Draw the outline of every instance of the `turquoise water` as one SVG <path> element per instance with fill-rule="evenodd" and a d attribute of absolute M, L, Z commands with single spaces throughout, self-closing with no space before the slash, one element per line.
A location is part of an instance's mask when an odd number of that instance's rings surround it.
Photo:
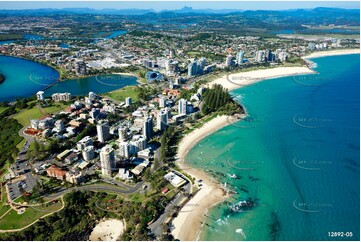
<path fill-rule="evenodd" d="M 359 196 L 360 147 L 359 110 L 360 66 L 359 55 L 346 55 L 313 59 L 319 65 L 315 69 L 321 74 L 293 77 L 286 77 L 268 80 L 231 92 L 246 108 L 249 115 L 248 119 L 228 126 L 205 138 L 188 153 L 186 159 L 193 167 L 202 168 L 215 177 L 227 188 L 236 192 L 225 202 L 211 209 L 200 234 L 201 240 L 359 240 L 360 223 Z M 249 203 L 238 210 L 231 211 L 232 205 L 250 198 L 254 203 Z M 328 232 L 344 232 L 343 237 L 330 237 Z"/>
<path fill-rule="evenodd" d="M 0 86 L 0 101 L 12 101 L 18 98 L 28 97 L 35 94 L 36 92 L 45 88 L 51 84 L 56 82 L 59 77 L 58 72 L 54 69 L 50 67 L 34 62 L 24 59 L 6 56 L 0 56 L 0 73 L 4 74 L 6 79 Z"/>
<path fill-rule="evenodd" d="M 72 79 L 60 82 L 56 83 L 60 75 L 55 69 L 41 64 L 20 58 L 5 56 L 0 56 L 0 73 L 4 74 L 6 79 L 0 86 L 0 101 L 13 101 L 17 98 L 29 97 L 33 95 L 38 91 L 43 90 L 52 84 L 57 83 L 56 84 L 45 90 L 45 96 L 51 96 L 51 94 L 58 92 L 69 92 L 73 95 L 86 95 L 91 91 L 97 93 L 104 93 L 118 89 L 128 85 L 137 85 L 137 79 L 135 76 L 121 75 L 106 75 L 96 76 L 79 79 Z"/>

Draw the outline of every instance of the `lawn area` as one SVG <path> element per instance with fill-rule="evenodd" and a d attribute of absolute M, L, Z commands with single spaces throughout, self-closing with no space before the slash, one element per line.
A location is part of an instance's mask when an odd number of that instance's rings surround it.
<path fill-rule="evenodd" d="M 47 206 L 46 205 L 42 206 L 29 207 L 26 210 L 23 214 L 17 214 L 17 212 L 13 210 L 4 216 L 0 221 L 0 229 L 2 230 L 17 229 L 22 228 L 35 221 L 41 217 L 45 215 L 58 210 L 62 207 L 62 203 L 60 199 L 58 199 L 58 202 L 54 204 Z"/>
<path fill-rule="evenodd" d="M 6 107 L 0 107 L 0 114 L 8 108 Z"/>
<path fill-rule="evenodd" d="M 13 200 L 14 202 L 19 203 L 24 203 L 25 201 L 23 197 L 21 197 L 23 196 L 19 197 Z"/>
<path fill-rule="evenodd" d="M 188 55 L 192 57 L 195 57 L 201 54 L 199 53 L 201 52 L 195 51 L 189 51 L 191 52 L 187 52 L 187 56 Z"/>
<path fill-rule="evenodd" d="M 1 206 L 0 204 L 0 217 L 7 212 L 10 208 L 10 206 L 6 204 L 2 204 Z"/>
<path fill-rule="evenodd" d="M 26 109 L 18 113 L 13 116 L 14 119 L 18 120 L 18 121 L 22 126 L 26 126 L 30 124 L 30 120 L 33 119 L 38 119 L 44 116 L 40 111 L 38 107 L 34 107 L 30 109 Z"/>
<path fill-rule="evenodd" d="M 170 200 L 178 193 L 173 189 L 174 190 L 169 191 L 166 195 L 166 197 Z"/>
<path fill-rule="evenodd" d="M 2 188 L 1 193 L 0 210 L 0 216 L 1 216 L 6 212 L 9 210 L 10 206 L 5 204 L 7 200 L 7 196 L 5 187 L 3 186 L 2 185 L 1 190 Z"/>
<path fill-rule="evenodd" d="M 50 107 L 45 107 L 44 109 L 47 113 L 52 114 L 59 112 L 65 109 L 68 105 L 63 104 L 59 103 L 60 104 L 56 104 Z"/>
<path fill-rule="evenodd" d="M 33 119 L 38 119 L 44 116 L 41 112 L 37 106 L 32 107 L 34 108 L 28 109 L 22 110 L 22 111 L 14 115 L 13 118 L 17 120 L 22 126 L 26 126 L 30 124 L 30 120 Z M 60 111 L 64 109 L 68 105 L 60 104 L 56 104 L 56 105 L 48 107 L 45 107 L 44 109 L 47 113 L 52 114 Z"/>
<path fill-rule="evenodd" d="M 133 86 L 126 86 L 126 87 L 110 92 L 105 94 L 105 96 L 113 99 L 119 101 L 125 101 L 126 96 L 127 97 L 131 97 L 132 99 L 132 101 L 138 101 L 138 94 L 137 87 Z"/>
<path fill-rule="evenodd" d="M 131 201 L 138 202 L 143 202 L 148 198 L 144 195 L 146 194 L 142 194 L 137 192 L 138 193 L 134 193 L 130 195 L 129 194 L 129 199 L 131 199 Z"/>
<path fill-rule="evenodd" d="M 19 149 L 17 150 L 21 150 L 24 145 L 26 141 L 26 139 L 24 138 L 20 141 L 22 142 L 20 142 L 15 146 Z"/>

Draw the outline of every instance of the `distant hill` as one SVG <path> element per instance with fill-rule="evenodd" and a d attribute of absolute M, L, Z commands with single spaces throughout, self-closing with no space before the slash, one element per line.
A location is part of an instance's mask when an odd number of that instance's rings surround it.
<path fill-rule="evenodd" d="M 155 12 L 155 10 L 151 9 L 100 9 L 102 10 L 87 8 L 69 8 L 57 9 L 49 8 L 46 8 L 42 9 L 34 9 L 12 10 L 0 10 L 0 14 L 3 15 L 30 15 L 39 16 L 51 14 L 104 14 L 125 15 L 140 15 L 151 12 Z"/>
<path fill-rule="evenodd" d="M 184 18 L 196 16 L 207 18 L 219 18 L 231 17 L 236 21 L 240 19 L 244 20 L 244 25 L 255 24 L 268 28 L 274 25 L 284 28 L 301 28 L 300 25 L 330 25 L 328 24 L 359 26 L 360 18 L 360 9 L 354 9 L 328 8 L 322 7 L 311 9 L 270 10 L 249 10 L 225 9 L 213 10 L 215 9 L 195 9 L 186 6 L 177 10 L 168 10 L 156 11 L 153 9 L 104 9 L 78 8 L 72 8 L 54 9 L 50 8 L 23 10 L 0 10 L 0 15 L 35 16 L 42 16 L 58 14 L 59 15 L 74 14 L 115 15 L 132 16 L 134 20 L 148 21 L 159 20 L 166 21 L 166 18 L 175 18 L 180 17 L 179 22 L 188 21 Z M 198 21 L 193 18 L 192 21 Z"/>
<path fill-rule="evenodd" d="M 33 9 L 11 10 L 4 10 L 0 9 L 0 14 L 21 15 L 29 15 L 58 14 L 67 14 L 71 13 L 78 14 L 106 14 L 129 15 L 140 15 L 148 13 L 158 13 L 169 12 L 187 14 L 193 13 L 216 14 L 243 13 L 241 12 L 252 13 L 294 13 L 324 13 L 329 14 L 334 13 L 343 14 L 347 13 L 356 14 L 361 11 L 358 9 L 326 8 L 322 7 L 311 9 L 301 9 L 279 10 L 252 10 L 230 9 L 195 9 L 186 6 L 182 8 L 177 10 L 168 10 L 156 11 L 153 9 L 139 9 L 135 8 L 127 9 L 113 9 L 107 8 L 103 9 L 81 8 L 65 8 L 59 9 L 51 8 Z"/>

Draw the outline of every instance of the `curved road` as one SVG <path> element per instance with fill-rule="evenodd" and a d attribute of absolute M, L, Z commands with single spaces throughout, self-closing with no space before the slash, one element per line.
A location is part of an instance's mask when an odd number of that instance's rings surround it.
<path fill-rule="evenodd" d="M 101 184 L 96 184 L 88 185 L 77 187 L 70 188 L 61 190 L 56 193 L 48 195 L 45 195 L 44 198 L 50 199 L 54 199 L 59 197 L 67 193 L 74 191 L 101 191 L 113 193 L 118 194 L 130 194 L 136 192 L 143 185 L 144 181 L 140 182 L 138 182 L 135 186 L 125 190 L 116 186 L 105 185 Z"/>

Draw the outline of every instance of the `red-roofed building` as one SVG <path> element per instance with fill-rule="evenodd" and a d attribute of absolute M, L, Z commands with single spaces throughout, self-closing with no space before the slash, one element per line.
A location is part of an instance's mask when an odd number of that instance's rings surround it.
<path fill-rule="evenodd" d="M 163 193 L 161 194 L 165 194 L 170 190 L 168 188 L 163 188 L 161 192 Z"/>
<path fill-rule="evenodd" d="M 52 177 L 56 177 L 55 178 L 60 180 L 64 180 L 66 175 L 67 171 L 65 171 L 55 165 L 53 165 L 46 170 L 48 176 Z"/>
<path fill-rule="evenodd" d="M 172 96 L 176 96 L 176 97 L 180 95 L 181 94 L 179 90 L 173 89 L 164 89 L 162 93 L 164 95 L 168 95 L 168 97 Z"/>
<path fill-rule="evenodd" d="M 47 118 L 51 118 L 51 116 L 50 115 L 46 115 L 46 116 L 39 118 L 39 120 L 43 120 Z"/>
<path fill-rule="evenodd" d="M 69 106 L 65 109 L 66 114 L 67 113 L 71 113 L 73 109 Z"/>

